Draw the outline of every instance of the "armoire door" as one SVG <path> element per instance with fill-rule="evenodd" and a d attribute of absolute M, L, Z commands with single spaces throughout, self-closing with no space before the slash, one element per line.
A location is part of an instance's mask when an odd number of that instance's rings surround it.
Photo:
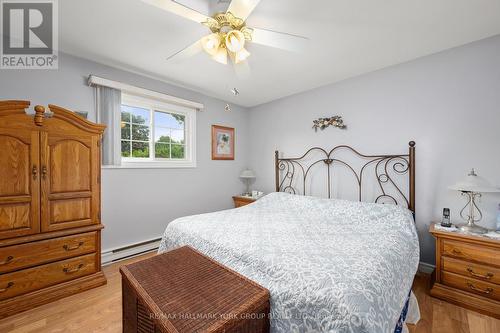
<path fill-rule="evenodd" d="M 0 239 L 22 236 L 37 233 L 40 229 L 39 208 L 40 198 L 39 193 L 40 189 L 39 150 L 39 132 L 24 129 L 0 128 Z"/>
<path fill-rule="evenodd" d="M 98 167 L 100 167 L 97 137 L 41 132 L 41 139 L 41 212 L 42 220 L 41 224 L 43 232 L 77 227 L 99 223 L 99 189 L 97 179 L 99 172 Z"/>

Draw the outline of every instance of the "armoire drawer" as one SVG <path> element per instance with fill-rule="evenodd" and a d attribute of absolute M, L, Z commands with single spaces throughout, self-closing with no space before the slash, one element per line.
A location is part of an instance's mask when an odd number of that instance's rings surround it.
<path fill-rule="evenodd" d="M 63 282 L 94 273 L 97 271 L 96 262 L 96 253 L 86 255 L 31 268 L 1 275 L 0 276 L 0 300 L 9 298 Z"/>
<path fill-rule="evenodd" d="M 73 235 L 57 238 L 0 248 L 0 274 L 59 260 L 78 256 L 96 251 L 97 237 L 97 232 L 90 232 L 86 233 Z"/>

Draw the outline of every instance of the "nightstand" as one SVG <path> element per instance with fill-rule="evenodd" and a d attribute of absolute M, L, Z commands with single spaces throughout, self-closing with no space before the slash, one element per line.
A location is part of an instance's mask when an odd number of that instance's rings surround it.
<path fill-rule="evenodd" d="M 245 196 L 235 196 L 231 197 L 233 198 L 235 208 L 236 208 L 250 204 L 257 200 L 256 198 Z"/>
<path fill-rule="evenodd" d="M 494 239 L 486 236 L 466 234 L 456 231 L 447 231 L 432 224 L 429 231 L 436 238 L 436 259 L 435 282 L 430 292 L 432 296 L 500 319 L 500 239 Z"/>

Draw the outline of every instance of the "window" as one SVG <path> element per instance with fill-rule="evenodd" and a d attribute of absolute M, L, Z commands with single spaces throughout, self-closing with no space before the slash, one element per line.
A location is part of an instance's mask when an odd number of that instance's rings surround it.
<path fill-rule="evenodd" d="M 121 153 L 123 165 L 143 167 L 148 163 L 160 167 L 195 167 L 195 142 L 194 138 L 196 110 L 164 103 L 151 99 L 126 94 L 122 94 L 121 117 Z"/>

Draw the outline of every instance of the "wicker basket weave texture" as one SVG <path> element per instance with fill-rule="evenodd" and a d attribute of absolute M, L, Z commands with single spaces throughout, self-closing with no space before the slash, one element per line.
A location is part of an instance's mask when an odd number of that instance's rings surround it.
<path fill-rule="evenodd" d="M 134 327 L 135 332 L 224 332 L 255 333 L 269 331 L 269 291 L 252 281 L 209 258 L 189 247 L 185 246 L 120 268 L 123 277 L 124 327 Z M 126 320 L 133 320 L 137 318 L 137 324 L 125 323 Z"/>

